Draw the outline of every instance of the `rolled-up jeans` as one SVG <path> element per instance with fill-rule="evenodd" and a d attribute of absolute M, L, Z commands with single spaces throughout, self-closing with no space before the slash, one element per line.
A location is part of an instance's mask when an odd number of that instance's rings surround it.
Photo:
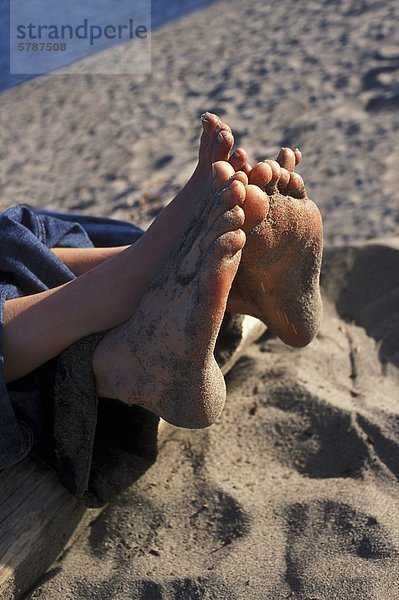
<path fill-rule="evenodd" d="M 102 336 L 101 332 L 80 340 L 31 373 L 6 386 L 4 378 L 3 336 L 4 302 L 10 299 L 40 292 L 64 284 L 76 277 L 69 269 L 50 249 L 54 247 L 68 247 L 73 248 L 123 246 L 134 243 L 144 234 L 141 229 L 129 223 L 112 219 L 41 211 L 18 204 L 0 214 L 0 470 L 19 462 L 30 452 L 57 469 L 60 479 L 73 494 L 87 499 L 93 496 L 102 502 L 108 500 L 120 486 L 124 488 L 131 474 L 139 473 L 156 459 L 158 417 L 138 406 L 129 407 L 113 399 L 97 398 L 92 370 L 92 358 L 95 347 Z M 215 352 L 216 360 L 222 365 L 241 339 L 240 315 L 226 315 L 224 319 Z M 124 452 L 130 465 L 127 478 L 115 476 L 119 462 L 120 452 Z"/>
<path fill-rule="evenodd" d="M 0 214 L 0 469 L 10 466 L 23 459 L 43 436 L 43 431 L 52 413 L 51 384 L 54 374 L 53 360 L 18 381 L 6 385 L 4 378 L 3 338 L 4 304 L 6 300 L 41 292 L 72 280 L 75 276 L 65 264 L 50 250 L 54 247 L 70 247 L 74 248 L 119 246 L 131 244 L 137 241 L 143 233 L 141 229 L 129 223 L 106 218 L 64 214 L 36 210 L 24 205 L 20 205 L 9 208 Z"/>

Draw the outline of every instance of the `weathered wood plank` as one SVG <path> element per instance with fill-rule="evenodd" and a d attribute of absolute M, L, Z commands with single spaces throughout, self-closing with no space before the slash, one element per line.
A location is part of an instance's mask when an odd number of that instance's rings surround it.
<path fill-rule="evenodd" d="M 45 467 L 40 467 L 29 458 L 21 463 L 0 473 L 0 600 L 18 599 L 43 573 L 54 560 L 74 533 L 86 511 L 84 504 L 69 494 L 59 483 L 55 474 Z"/>
<path fill-rule="evenodd" d="M 220 366 L 222 372 L 225 376 L 229 372 L 236 362 L 242 357 L 249 346 L 260 338 L 265 332 L 267 328 L 262 322 L 255 318 L 247 315 L 243 316 L 239 326 L 241 331 L 240 336 L 235 345 L 231 349 L 230 355 L 226 357 L 222 364 Z"/>

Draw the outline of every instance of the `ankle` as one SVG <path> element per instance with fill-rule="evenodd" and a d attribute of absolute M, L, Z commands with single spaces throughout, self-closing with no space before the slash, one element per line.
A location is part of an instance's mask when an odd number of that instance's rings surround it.
<path fill-rule="evenodd" d="M 144 385 L 140 364 L 132 353 L 128 344 L 126 344 L 125 326 L 122 325 L 107 332 L 98 344 L 93 355 L 92 366 L 95 384 L 96 392 L 99 397 L 112 398 L 129 405 L 137 404 L 140 400 L 141 405 L 145 407 L 145 403 L 141 403 L 142 399 Z"/>

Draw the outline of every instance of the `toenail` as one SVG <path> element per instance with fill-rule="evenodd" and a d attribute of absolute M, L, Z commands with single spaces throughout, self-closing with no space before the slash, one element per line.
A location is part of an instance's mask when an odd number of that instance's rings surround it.
<path fill-rule="evenodd" d="M 220 120 L 218 116 L 207 111 L 200 116 L 201 121 L 211 122 L 215 122 L 220 123 Z"/>
<path fill-rule="evenodd" d="M 201 115 L 201 121 L 204 129 L 207 134 L 211 133 L 212 127 L 211 121 L 210 121 L 208 117 L 208 113 L 205 113 Z"/>

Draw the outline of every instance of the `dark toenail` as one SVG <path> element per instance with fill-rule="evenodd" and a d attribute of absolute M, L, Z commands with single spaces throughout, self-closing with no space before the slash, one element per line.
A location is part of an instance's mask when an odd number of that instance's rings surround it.
<path fill-rule="evenodd" d="M 204 129 L 207 134 L 211 133 L 212 127 L 212 126 L 211 122 L 207 116 L 208 113 L 203 113 L 205 114 L 201 115 L 201 121 Z"/>

